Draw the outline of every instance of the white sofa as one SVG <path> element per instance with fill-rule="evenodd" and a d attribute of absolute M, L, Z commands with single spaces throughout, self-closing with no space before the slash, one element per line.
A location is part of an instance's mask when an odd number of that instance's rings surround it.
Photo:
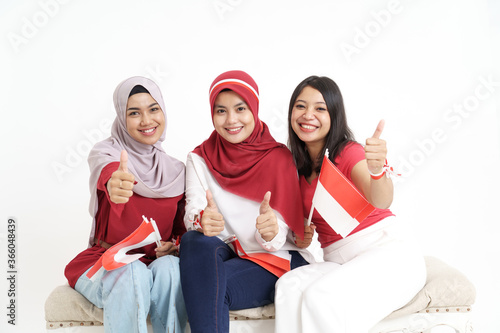
<path fill-rule="evenodd" d="M 427 271 L 427 281 L 424 287 L 408 304 L 392 313 L 374 327 L 369 333 L 377 333 L 400 332 L 408 333 L 415 332 L 431 332 L 432 328 L 439 325 L 446 325 L 452 327 L 456 332 L 463 333 L 473 332 L 471 317 L 471 308 L 475 300 L 475 289 L 471 282 L 459 271 L 434 257 L 426 257 Z M 48 333 L 91 333 L 104 332 L 102 309 L 96 307 L 67 284 L 56 288 L 49 296 L 45 304 L 46 329 Z M 230 312 L 230 332 L 257 332 L 261 333 L 274 332 L 274 305 L 272 304 L 263 307 Z M 188 326 L 187 332 L 191 332 Z"/>

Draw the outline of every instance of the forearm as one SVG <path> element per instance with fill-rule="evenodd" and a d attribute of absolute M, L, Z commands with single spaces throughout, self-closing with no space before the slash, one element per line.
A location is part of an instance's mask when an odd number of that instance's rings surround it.
<path fill-rule="evenodd" d="M 188 156 L 186 164 L 186 202 L 184 219 L 184 223 L 187 230 L 192 230 L 192 223 L 204 208 L 207 204 L 206 199 L 205 189 L 202 184 L 202 183 L 197 174 L 193 163 L 192 156 Z"/>
<path fill-rule="evenodd" d="M 393 194 L 394 194 L 392 178 L 384 176 L 379 179 L 374 179 L 370 177 L 370 189 L 369 202 L 374 206 L 381 209 L 385 209 L 389 208 L 392 203 L 393 199 Z"/>

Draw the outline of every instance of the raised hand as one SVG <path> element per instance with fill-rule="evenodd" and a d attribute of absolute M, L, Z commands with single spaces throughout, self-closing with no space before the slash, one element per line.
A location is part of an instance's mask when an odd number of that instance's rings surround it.
<path fill-rule="evenodd" d="M 259 209 L 259 215 L 256 222 L 256 228 L 260 234 L 263 239 L 267 242 L 271 241 L 279 232 L 279 228 L 276 216 L 273 210 L 270 206 L 271 193 L 269 190 L 265 195 Z"/>
<path fill-rule="evenodd" d="M 220 213 L 210 190 L 206 190 L 207 207 L 205 208 L 202 216 L 201 223 L 203 233 L 207 236 L 216 236 L 220 234 L 224 229 L 224 221 L 223 217 Z"/>
<path fill-rule="evenodd" d="M 123 203 L 127 203 L 129 199 L 133 194 L 134 182 L 135 178 L 133 174 L 129 173 L 127 166 L 128 158 L 127 151 L 123 150 L 120 156 L 120 164 L 118 169 L 112 175 L 110 179 L 107 183 L 107 189 L 109 194 L 110 200 L 114 203 L 118 204 Z"/>
<path fill-rule="evenodd" d="M 371 174 L 379 174 L 382 170 L 384 166 L 386 159 L 387 154 L 386 141 L 380 139 L 385 123 L 382 119 L 378 124 L 376 129 L 372 137 L 366 140 L 365 151 L 365 156 L 367 163 L 368 169 Z"/>

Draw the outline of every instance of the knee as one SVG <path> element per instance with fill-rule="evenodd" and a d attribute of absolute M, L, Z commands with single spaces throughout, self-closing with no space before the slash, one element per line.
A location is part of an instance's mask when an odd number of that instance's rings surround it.
<path fill-rule="evenodd" d="M 196 256 L 199 257 L 211 252 L 210 249 L 215 249 L 222 244 L 225 244 L 217 237 L 209 237 L 197 231 L 192 230 L 186 233 L 182 236 L 180 248 L 180 255 L 181 261 L 187 259 L 192 258 Z"/>
<path fill-rule="evenodd" d="M 136 287 L 147 290 L 151 288 L 152 282 L 152 274 L 145 264 L 137 260 L 122 267 L 106 273 L 102 280 L 103 282 L 104 289 L 109 291 L 117 289 L 124 293 L 133 292 Z"/>
<path fill-rule="evenodd" d="M 166 280 L 176 279 L 180 275 L 179 270 L 179 258 L 174 256 L 168 255 L 167 256 L 163 256 L 155 260 L 149 265 L 149 269 L 151 270 L 154 280 L 159 280 L 157 279 Z"/>
<path fill-rule="evenodd" d="M 187 232 L 182 236 L 180 246 L 180 252 L 179 254 L 181 258 L 184 255 L 188 255 L 188 253 L 194 250 L 198 247 L 198 243 L 201 243 L 203 234 L 197 231 L 193 230 Z"/>

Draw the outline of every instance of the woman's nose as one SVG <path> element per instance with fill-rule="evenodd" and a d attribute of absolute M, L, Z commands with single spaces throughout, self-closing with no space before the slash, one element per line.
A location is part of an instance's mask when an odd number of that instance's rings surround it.
<path fill-rule="evenodd" d="M 237 122 L 238 118 L 236 113 L 231 111 L 228 111 L 227 114 L 227 120 L 226 118 L 227 123 L 232 124 Z"/>
<path fill-rule="evenodd" d="M 152 116 L 147 113 L 146 113 L 142 116 L 141 121 L 141 125 L 144 126 L 149 125 L 152 121 Z"/>
<path fill-rule="evenodd" d="M 304 113 L 303 117 L 306 119 L 314 119 L 314 109 L 312 108 L 307 108 Z"/>

